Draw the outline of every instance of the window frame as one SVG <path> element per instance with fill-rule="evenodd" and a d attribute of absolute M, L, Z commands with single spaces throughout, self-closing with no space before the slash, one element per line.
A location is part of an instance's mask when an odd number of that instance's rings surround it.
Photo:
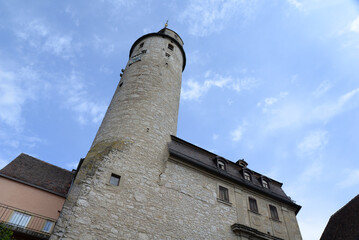
<path fill-rule="evenodd" d="M 218 186 L 218 200 L 228 203 L 230 203 L 229 193 L 229 189 L 223 186 L 219 185 Z"/>
<path fill-rule="evenodd" d="M 272 220 L 280 221 L 277 208 L 276 206 L 269 204 L 269 206 L 270 216 Z"/>
<path fill-rule="evenodd" d="M 54 222 L 47 220 L 45 220 L 45 222 L 42 228 L 42 231 L 47 233 L 51 233 L 52 229 L 54 225 Z"/>
<path fill-rule="evenodd" d="M 269 189 L 269 181 L 265 179 L 263 179 L 261 180 L 263 188 Z"/>
<path fill-rule="evenodd" d="M 28 214 L 14 210 L 8 222 L 11 226 L 12 225 L 19 227 L 26 228 L 29 223 L 31 220 L 32 216 Z"/>
<path fill-rule="evenodd" d="M 252 177 L 250 173 L 251 172 L 245 171 L 243 171 L 243 176 L 246 181 L 252 181 Z"/>
<path fill-rule="evenodd" d="M 113 173 L 112 172 L 109 180 L 109 184 L 113 186 L 119 186 L 121 178 L 121 176 Z M 117 182 L 115 182 L 111 181 L 113 180 Z"/>
<path fill-rule="evenodd" d="M 248 197 L 249 206 L 249 210 L 252 212 L 259 214 L 258 210 L 258 206 L 257 201 L 256 199 L 252 197 Z"/>

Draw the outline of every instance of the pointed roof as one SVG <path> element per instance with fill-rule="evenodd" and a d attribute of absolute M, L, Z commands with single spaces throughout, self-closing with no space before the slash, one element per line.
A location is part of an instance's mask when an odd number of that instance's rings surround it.
<path fill-rule="evenodd" d="M 0 171 L 0 176 L 25 184 L 65 197 L 71 185 L 72 180 L 75 173 L 53 165 L 28 155 L 23 153 L 22 153 L 2 169 Z"/>
<path fill-rule="evenodd" d="M 331 216 L 325 229 L 320 239 L 321 240 L 339 240 L 343 239 L 348 240 L 359 240 L 359 220 L 358 216 L 359 208 L 359 195 L 358 195 Z"/>

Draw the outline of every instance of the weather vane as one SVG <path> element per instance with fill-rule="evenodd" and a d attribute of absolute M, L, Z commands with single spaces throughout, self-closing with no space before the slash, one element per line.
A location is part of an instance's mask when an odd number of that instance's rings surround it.
<path fill-rule="evenodd" d="M 165 28 L 167 28 L 168 24 L 168 19 L 165 24 Z"/>

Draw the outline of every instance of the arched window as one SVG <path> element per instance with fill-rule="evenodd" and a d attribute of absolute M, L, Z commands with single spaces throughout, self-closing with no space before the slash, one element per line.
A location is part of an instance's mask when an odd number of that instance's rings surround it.
<path fill-rule="evenodd" d="M 263 187 L 268 189 L 269 188 L 269 184 L 267 180 L 263 179 L 262 180 L 262 185 Z"/>
<path fill-rule="evenodd" d="M 218 161 L 217 164 L 218 168 L 222 170 L 225 170 L 225 163 L 221 161 Z"/>
<path fill-rule="evenodd" d="M 244 179 L 248 181 L 251 181 L 251 176 L 249 172 L 245 171 L 244 174 Z"/>

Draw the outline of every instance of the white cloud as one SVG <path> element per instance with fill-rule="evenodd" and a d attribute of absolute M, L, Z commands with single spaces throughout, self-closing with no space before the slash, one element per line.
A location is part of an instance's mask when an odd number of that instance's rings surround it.
<path fill-rule="evenodd" d="M 66 100 L 64 105 L 69 109 L 75 112 L 77 116 L 76 117 L 77 121 L 83 124 L 88 123 L 88 119 L 95 123 L 97 123 L 101 121 L 105 113 L 107 106 L 103 104 L 94 101 L 90 99 L 86 90 L 85 85 L 78 73 L 72 72 L 71 76 L 70 76 L 59 86 L 60 94 L 64 96 Z"/>
<path fill-rule="evenodd" d="M 353 187 L 351 186 L 359 185 L 359 169 L 345 169 L 341 175 L 341 176 L 345 176 L 344 180 L 343 180 L 336 185 L 342 188 Z"/>
<path fill-rule="evenodd" d="M 24 120 L 22 116 L 23 107 L 28 100 L 32 99 L 36 99 L 40 90 L 47 86 L 40 79 L 37 74 L 33 69 L 27 67 L 23 67 L 17 71 L 7 71 L 0 68 L 0 121 L 13 128 L 19 131 L 23 124 Z"/>
<path fill-rule="evenodd" d="M 245 122 L 240 125 L 238 126 L 237 127 L 234 131 L 231 132 L 232 141 L 236 142 L 241 140 L 244 133 L 246 129 L 246 126 L 249 125 Z"/>
<path fill-rule="evenodd" d="M 276 107 L 268 108 L 264 112 L 268 114 L 266 128 L 268 130 L 274 130 L 289 127 L 295 127 L 312 123 L 319 122 L 326 122 L 341 113 L 350 109 L 359 107 L 359 97 L 357 97 L 359 92 L 359 88 L 358 88 L 346 93 L 339 97 L 334 101 L 329 102 L 315 105 L 311 100 L 300 99 L 300 101 L 286 101 L 281 104 L 277 104 Z"/>
<path fill-rule="evenodd" d="M 355 19 L 354 19 L 350 25 L 350 31 L 354 32 L 358 32 L 359 34 L 359 16 Z"/>
<path fill-rule="evenodd" d="M 321 82 L 317 89 L 313 92 L 313 94 L 315 97 L 319 97 L 325 94 L 328 90 L 332 88 L 333 84 L 328 81 L 325 81 Z"/>
<path fill-rule="evenodd" d="M 214 32 L 218 32 L 222 30 L 227 22 L 235 15 L 240 15 L 246 17 L 250 16 L 252 12 L 253 7 L 256 1 L 252 0 L 251 1 L 239 0 L 224 0 L 220 1 L 212 0 L 192 0 L 187 7 L 180 15 L 180 21 L 188 23 L 189 29 L 190 34 L 198 36 L 205 36 L 209 34 Z"/>
<path fill-rule="evenodd" d="M 43 21 L 37 19 L 23 25 L 19 25 L 15 32 L 18 37 L 23 40 L 27 42 L 30 46 L 35 48 L 38 50 L 51 53 L 64 58 L 67 59 L 73 56 L 74 46 L 71 36 L 66 34 L 61 34 L 49 28 Z"/>
<path fill-rule="evenodd" d="M 270 107 L 274 104 L 276 103 L 281 99 L 286 97 L 289 93 L 287 92 L 281 92 L 279 95 L 279 97 L 269 97 L 264 99 L 263 102 L 258 102 L 257 105 L 258 107 L 262 107 L 262 109 L 264 112 L 268 110 L 268 107 Z"/>
<path fill-rule="evenodd" d="M 212 87 L 224 88 L 228 88 L 233 90 L 239 92 L 243 90 L 249 90 L 257 86 L 258 82 L 255 78 L 251 78 L 247 77 L 238 79 L 235 79 L 230 76 L 222 76 L 218 74 L 214 73 L 208 70 L 205 75 L 205 79 L 203 83 L 199 83 L 198 81 L 194 81 L 193 79 L 189 79 L 185 84 L 181 91 L 181 97 L 185 100 L 198 100 L 209 91 Z"/>
<path fill-rule="evenodd" d="M 288 2 L 298 9 L 302 9 L 303 5 L 304 4 L 296 0 L 287 0 Z"/>
<path fill-rule="evenodd" d="M 317 130 L 308 134 L 298 145 L 298 149 L 303 153 L 307 154 L 311 154 L 318 150 L 323 149 L 326 144 L 327 144 L 328 140 L 328 135 L 327 131 L 321 130 Z"/>

